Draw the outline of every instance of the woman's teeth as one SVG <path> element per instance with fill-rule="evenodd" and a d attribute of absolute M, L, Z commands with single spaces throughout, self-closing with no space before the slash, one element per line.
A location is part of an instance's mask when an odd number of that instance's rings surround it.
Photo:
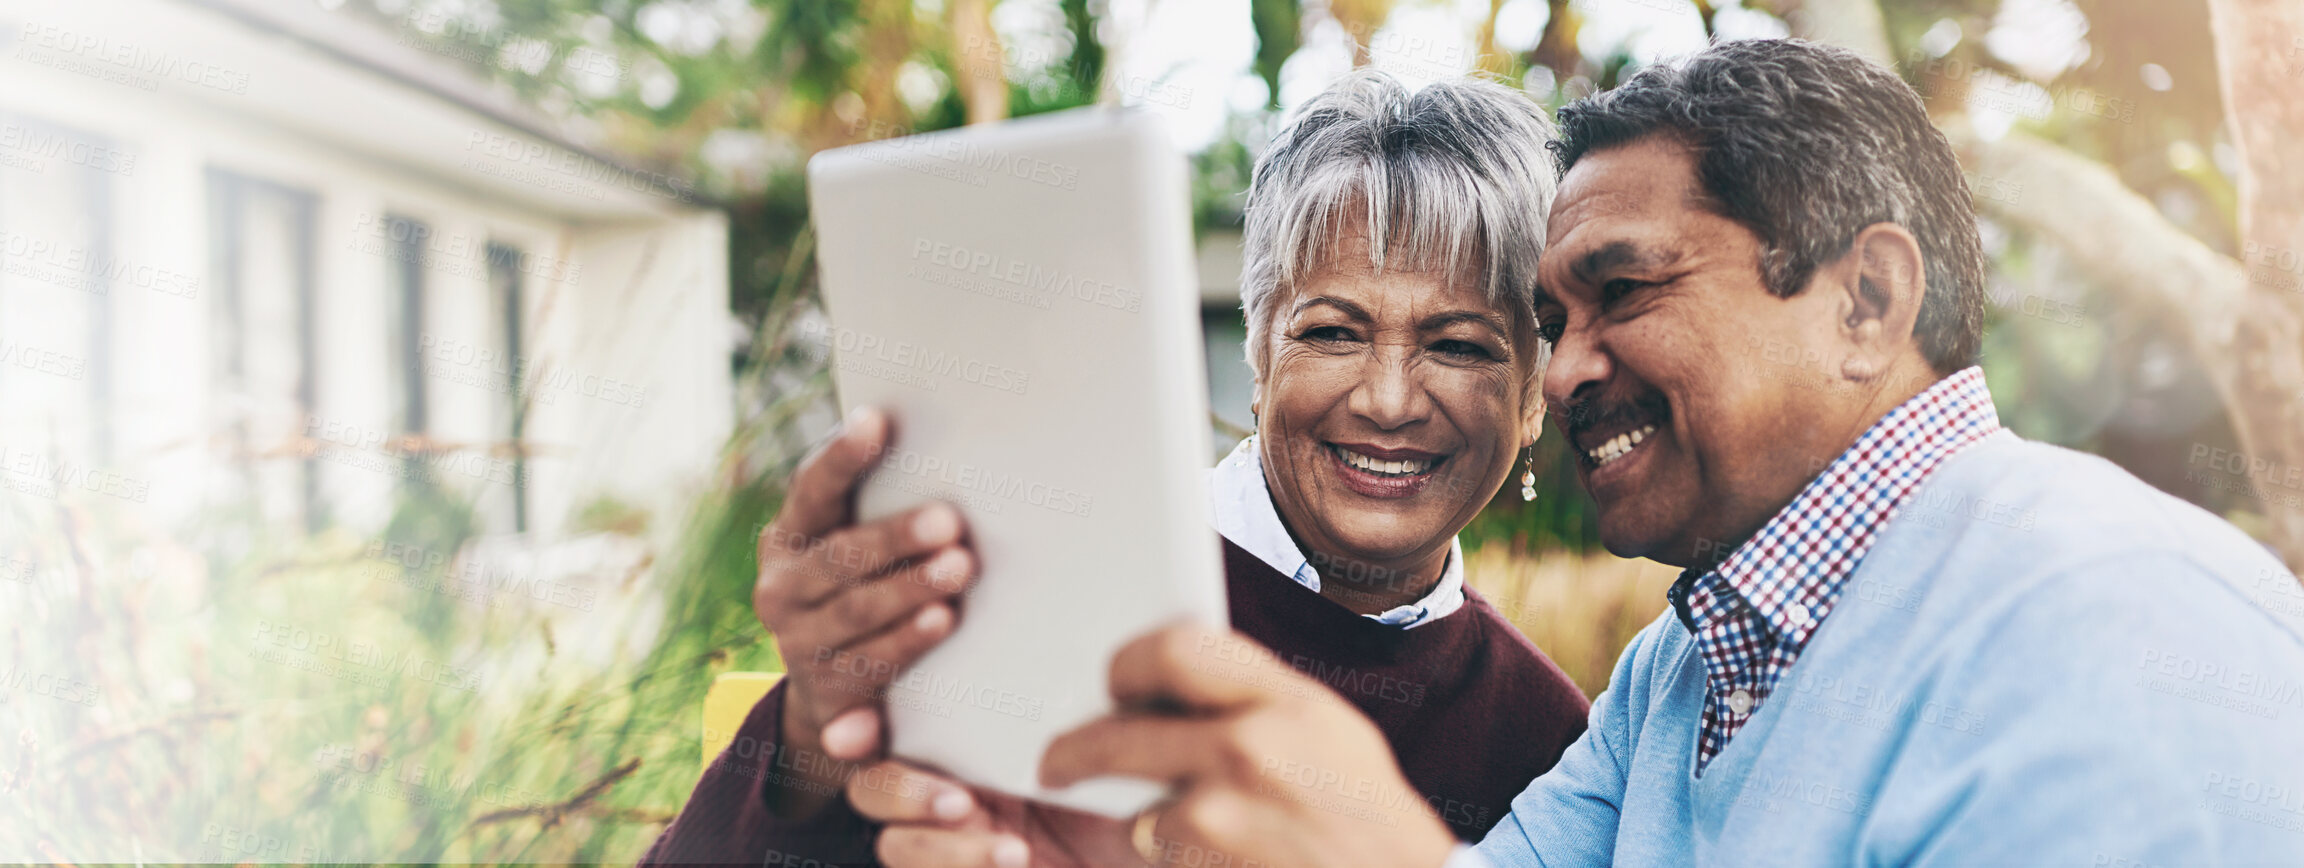
<path fill-rule="evenodd" d="M 1347 465 L 1380 476 L 1413 476 L 1428 472 L 1436 460 L 1380 460 L 1339 447 L 1335 447 L 1338 455 Z"/>
<path fill-rule="evenodd" d="M 1658 429 L 1653 423 L 1639 429 L 1621 434 L 1588 451 L 1588 457 L 1597 465 L 1605 465 L 1627 454 L 1648 436 Z"/>

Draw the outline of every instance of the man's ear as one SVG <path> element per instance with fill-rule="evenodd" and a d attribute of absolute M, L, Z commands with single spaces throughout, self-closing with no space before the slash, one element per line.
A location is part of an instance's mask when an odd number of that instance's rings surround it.
<path fill-rule="evenodd" d="M 1856 234 L 1847 256 L 1850 260 L 1827 268 L 1833 274 L 1832 289 L 1843 294 L 1840 333 L 1849 351 L 1842 362 L 1842 376 L 1852 381 L 1869 382 L 1889 373 L 1905 355 L 1919 355 L 1915 327 L 1926 289 L 1922 255 L 1915 237 L 1901 225 L 1883 222 L 1865 227 Z"/>

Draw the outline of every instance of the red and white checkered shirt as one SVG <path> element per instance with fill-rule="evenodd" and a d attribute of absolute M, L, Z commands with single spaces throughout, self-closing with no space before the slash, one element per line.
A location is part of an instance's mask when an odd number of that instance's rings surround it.
<path fill-rule="evenodd" d="M 1845 581 L 1914 490 L 1944 460 L 2002 428 L 1981 369 L 1973 366 L 1943 379 L 1887 413 L 1765 525 L 1710 572 L 1685 571 L 1668 595 L 1694 637 L 1709 682 L 1697 759 L 1699 774 L 1764 702 L 1834 606 Z"/>

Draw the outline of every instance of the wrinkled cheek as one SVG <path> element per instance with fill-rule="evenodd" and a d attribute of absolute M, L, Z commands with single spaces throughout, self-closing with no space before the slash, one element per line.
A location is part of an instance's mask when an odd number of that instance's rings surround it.
<path fill-rule="evenodd" d="M 1463 375 L 1433 384 L 1432 391 L 1451 419 L 1458 420 L 1462 435 L 1476 451 L 1492 445 L 1511 441 L 1518 428 L 1522 408 L 1521 393 L 1522 385 L 1509 376 Z"/>

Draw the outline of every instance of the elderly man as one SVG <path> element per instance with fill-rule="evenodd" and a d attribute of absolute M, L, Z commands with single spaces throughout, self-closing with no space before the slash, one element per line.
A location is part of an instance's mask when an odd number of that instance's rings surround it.
<path fill-rule="evenodd" d="M 1174 630 L 1137 641 L 1114 662 L 1114 691 L 1133 708 L 1066 736 L 1044 759 L 1051 784 L 1115 772 L 1176 782 L 1180 797 L 1154 817 L 1158 835 L 1259 865 L 2292 865 L 2304 858 L 2304 741 L 2293 718 L 2304 667 L 2304 637 L 2251 601 L 2243 586 L 2285 572 L 2244 534 L 2098 459 L 2018 438 L 2000 426 L 1977 361 L 1985 286 L 1977 230 L 1956 159 L 1901 80 L 1850 53 L 1793 40 L 1725 43 L 1562 111 L 1562 180 L 1539 269 L 1539 328 L 1554 348 L 1544 387 L 1578 453 L 1609 549 L 1685 567 L 1666 612 L 1625 650 L 1583 736 L 1474 850 L 1410 807 L 1369 822 L 1367 810 L 1400 785 L 1379 756 L 1343 754 L 1301 732 L 1365 729 L 1343 704 L 1204 664 L 1227 638 Z M 885 817 L 920 816 L 891 796 L 864 808 Z"/>

